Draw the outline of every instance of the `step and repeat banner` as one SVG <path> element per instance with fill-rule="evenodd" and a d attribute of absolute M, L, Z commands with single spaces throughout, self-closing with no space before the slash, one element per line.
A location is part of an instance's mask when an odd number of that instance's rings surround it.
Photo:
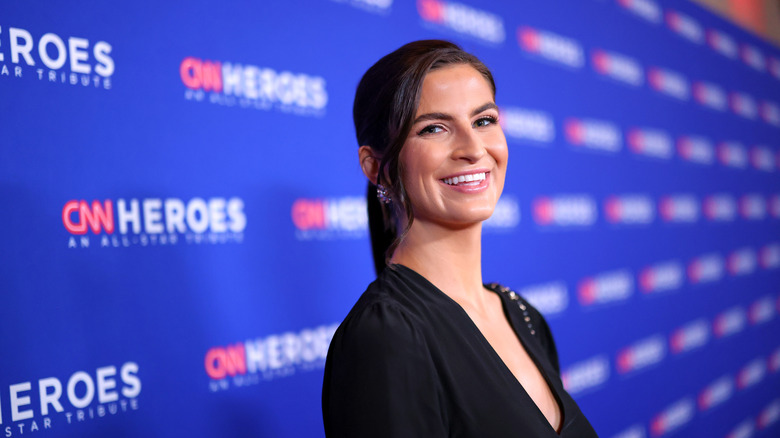
<path fill-rule="evenodd" d="M 323 437 L 320 398 L 324 359 L 334 330 L 373 277 L 365 210 L 365 181 L 359 169 L 350 111 L 355 88 L 363 72 L 378 58 L 412 39 L 450 39 L 481 58 L 494 72 L 511 157 L 504 195 L 484 230 L 484 275 L 522 293 L 546 315 L 560 348 L 563 381 L 601 436 L 614 438 L 677 437 L 778 437 L 780 426 L 780 50 L 690 2 L 658 0 L 515 1 L 431 0 L 324 0 L 189 2 L 53 2 L 4 0 L 0 10 L 0 436 Z"/>

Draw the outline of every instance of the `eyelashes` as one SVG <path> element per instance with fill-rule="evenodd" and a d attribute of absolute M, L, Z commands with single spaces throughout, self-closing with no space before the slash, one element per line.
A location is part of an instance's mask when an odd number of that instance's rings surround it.
<path fill-rule="evenodd" d="M 499 123 L 498 122 L 498 117 L 491 115 L 487 115 L 479 118 L 472 123 L 472 127 L 479 128 Z M 435 134 L 443 131 L 444 127 L 438 124 L 432 124 L 424 127 L 416 133 L 418 136 L 422 136 L 431 134 Z"/>
<path fill-rule="evenodd" d="M 474 122 L 475 125 L 480 126 L 487 126 L 487 124 L 480 124 L 483 122 L 489 122 L 489 124 L 495 124 L 498 122 L 498 118 L 494 116 L 490 115 L 489 116 L 485 116 L 478 119 Z"/>
<path fill-rule="evenodd" d="M 417 135 L 421 136 L 421 135 L 438 133 L 444 129 L 441 126 L 437 125 L 428 125 L 418 132 Z"/>

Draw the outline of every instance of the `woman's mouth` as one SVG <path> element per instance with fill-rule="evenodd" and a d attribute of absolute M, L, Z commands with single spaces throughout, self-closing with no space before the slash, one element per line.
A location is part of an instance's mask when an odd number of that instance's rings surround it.
<path fill-rule="evenodd" d="M 490 184 L 489 171 L 477 171 L 469 173 L 464 173 L 440 179 L 440 181 L 452 190 L 466 194 L 477 194 L 487 189 Z"/>
<path fill-rule="evenodd" d="M 452 186 L 479 186 L 486 178 L 487 172 L 476 172 L 478 173 L 466 174 L 441 179 L 445 184 Z"/>

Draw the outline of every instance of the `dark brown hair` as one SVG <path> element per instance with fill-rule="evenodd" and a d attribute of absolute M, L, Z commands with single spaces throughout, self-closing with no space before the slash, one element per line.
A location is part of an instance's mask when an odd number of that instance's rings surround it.
<path fill-rule="evenodd" d="M 377 275 L 383 270 L 397 245 L 409 230 L 413 221 L 412 207 L 405 191 L 402 179 L 403 168 L 399 158 L 401 150 L 409 134 L 418 106 L 423 81 L 429 72 L 450 65 L 464 64 L 472 66 L 487 80 L 495 98 L 495 82 L 489 69 L 478 59 L 451 42 L 439 40 L 420 40 L 405 45 L 377 61 L 363 76 L 357 88 L 353 108 L 353 116 L 358 144 L 369 146 L 380 159 L 378 180 L 369 182 L 367 194 L 369 225 L 374 262 Z M 376 194 L 376 185 L 381 183 L 386 187 L 392 200 L 392 204 L 386 205 L 379 203 Z M 400 215 L 405 213 L 407 226 L 400 234 L 397 229 Z"/>

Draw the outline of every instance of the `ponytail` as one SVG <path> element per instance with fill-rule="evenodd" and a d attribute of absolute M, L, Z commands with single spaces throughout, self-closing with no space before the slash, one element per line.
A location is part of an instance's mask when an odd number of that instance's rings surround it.
<path fill-rule="evenodd" d="M 391 220 L 387 221 L 386 215 L 382 205 L 376 195 L 377 186 L 369 181 L 366 192 L 368 220 L 373 259 L 376 274 L 378 277 L 387 265 L 388 258 L 392 255 L 387 252 L 397 237 Z"/>

